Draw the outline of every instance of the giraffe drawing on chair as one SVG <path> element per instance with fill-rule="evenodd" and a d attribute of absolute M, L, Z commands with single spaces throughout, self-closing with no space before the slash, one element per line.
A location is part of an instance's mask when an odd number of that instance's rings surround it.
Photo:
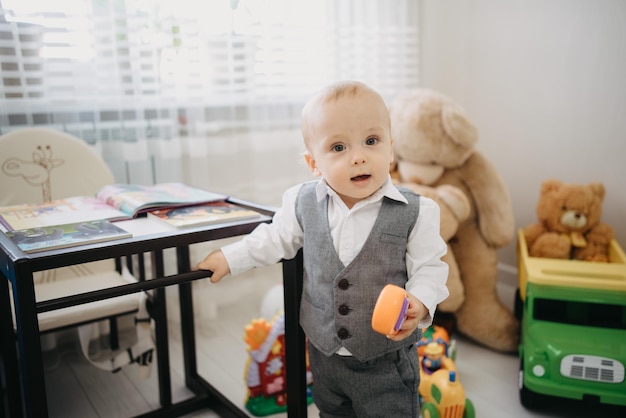
<path fill-rule="evenodd" d="M 45 148 L 39 145 L 32 155 L 32 161 L 26 161 L 19 158 L 10 158 L 4 161 L 2 168 L 3 172 L 9 176 L 21 176 L 26 182 L 32 186 L 40 186 L 41 188 L 44 202 L 51 201 L 51 189 L 50 174 L 51 170 L 64 164 L 64 159 L 52 158 L 52 150 L 50 146 L 46 144 Z"/>

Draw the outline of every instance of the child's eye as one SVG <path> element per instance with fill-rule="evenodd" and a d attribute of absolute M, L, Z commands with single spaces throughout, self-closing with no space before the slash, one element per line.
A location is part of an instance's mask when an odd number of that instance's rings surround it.
<path fill-rule="evenodd" d="M 378 141 L 378 139 L 374 137 L 370 137 L 365 140 L 366 145 L 375 145 Z"/>
<path fill-rule="evenodd" d="M 333 144 L 332 150 L 336 152 L 340 152 L 344 150 L 345 150 L 345 146 L 342 144 L 335 144 L 334 146 Z"/>

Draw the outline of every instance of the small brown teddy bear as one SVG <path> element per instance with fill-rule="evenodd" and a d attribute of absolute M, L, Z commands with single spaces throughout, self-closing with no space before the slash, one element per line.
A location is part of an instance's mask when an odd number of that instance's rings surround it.
<path fill-rule="evenodd" d="M 610 225 L 601 222 L 602 206 L 605 193 L 605 189 L 602 183 L 594 182 L 587 185 L 573 184 L 566 184 L 558 180 L 546 180 L 542 184 L 539 200 L 537 206 L 537 215 L 540 222 L 524 227 L 524 233 L 530 256 L 563 259 L 573 259 L 586 261 L 609 262 L 608 252 L 610 242 L 615 233 Z"/>

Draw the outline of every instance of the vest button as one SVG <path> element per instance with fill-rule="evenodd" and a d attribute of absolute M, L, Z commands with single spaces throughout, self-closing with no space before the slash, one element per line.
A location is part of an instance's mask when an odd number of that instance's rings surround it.
<path fill-rule="evenodd" d="M 341 315 L 348 315 L 349 311 L 350 313 L 350 309 L 347 305 L 343 304 L 344 305 L 339 306 L 338 311 Z"/>
<path fill-rule="evenodd" d="M 348 289 L 349 285 L 350 285 L 347 279 L 341 279 L 338 283 L 338 287 L 342 290 L 344 290 Z"/>
<path fill-rule="evenodd" d="M 348 330 L 344 328 L 340 328 L 342 329 L 339 329 L 337 335 L 339 339 L 344 340 L 350 337 L 350 334 Z"/>

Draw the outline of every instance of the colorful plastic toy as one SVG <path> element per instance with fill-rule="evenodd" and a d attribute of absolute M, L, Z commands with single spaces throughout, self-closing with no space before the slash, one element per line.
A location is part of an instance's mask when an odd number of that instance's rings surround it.
<path fill-rule="evenodd" d="M 248 390 L 245 402 L 246 409 L 255 416 L 264 416 L 287 411 L 286 388 L 285 348 L 284 337 L 284 314 L 280 313 L 273 320 L 269 322 L 263 318 L 254 320 L 245 327 L 245 335 L 244 339 L 248 345 L 249 357 L 245 370 L 245 378 Z M 306 353 L 307 385 L 307 403 L 312 403 L 312 376 L 309 369 L 308 349 Z"/>
<path fill-rule="evenodd" d="M 419 387 L 419 391 L 421 399 L 421 413 L 423 418 L 475 418 L 475 412 L 473 404 L 465 395 L 463 387 L 457 379 L 457 372 L 451 370 L 441 369 L 429 375 L 423 374 L 422 381 Z"/>
<path fill-rule="evenodd" d="M 458 373 L 454 360 L 447 355 L 447 349 L 450 343 L 431 341 L 421 346 L 423 354 L 419 356 L 420 362 L 420 384 L 418 389 L 422 416 L 424 418 L 475 418 L 474 404 L 465 396 L 465 391 L 458 378 Z"/>
<path fill-rule="evenodd" d="M 552 398 L 566 398 L 602 404 L 626 406 L 626 256 L 615 240 L 611 241 L 609 252 L 609 263 L 530 257 L 522 230 L 518 234 L 518 260 L 519 286 L 515 306 L 515 313 L 521 320 L 521 342 L 519 348 L 520 364 L 519 381 L 520 401 L 525 407 L 533 409 L 541 406 Z"/>
<path fill-rule="evenodd" d="M 406 290 L 396 285 L 389 284 L 384 287 L 379 296 L 375 305 L 372 317 L 372 328 L 376 331 L 384 335 L 390 335 L 398 333 L 405 319 L 409 304 Z"/>

